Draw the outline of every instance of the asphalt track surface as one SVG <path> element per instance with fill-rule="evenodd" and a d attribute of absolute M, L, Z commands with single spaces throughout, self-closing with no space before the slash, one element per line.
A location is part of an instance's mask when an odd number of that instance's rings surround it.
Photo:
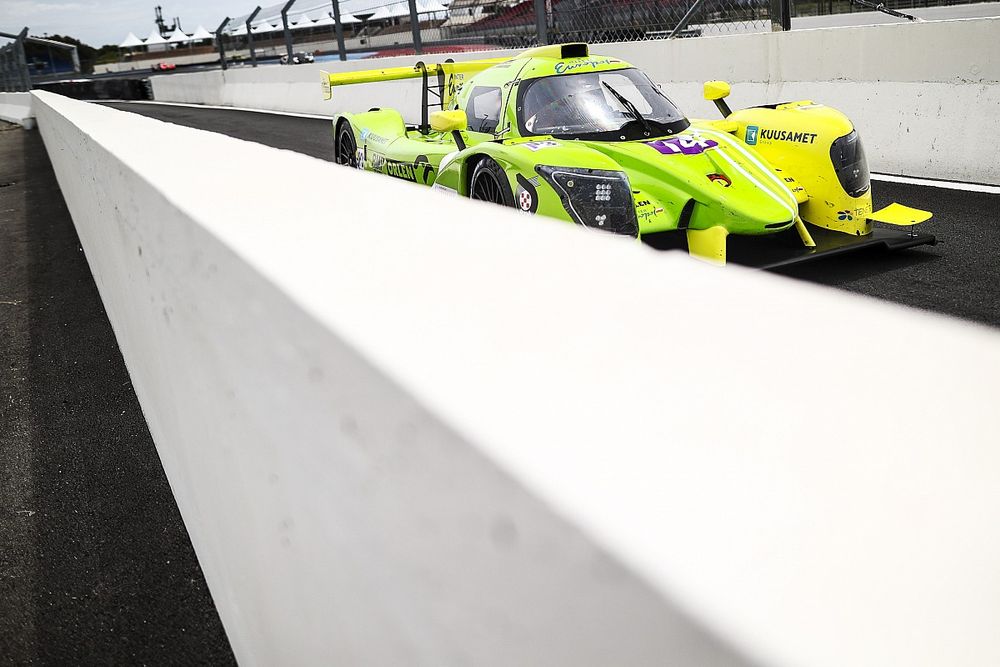
<path fill-rule="evenodd" d="M 998 248 L 1000 195 L 960 191 L 942 188 L 873 181 L 873 196 L 876 209 L 894 201 L 934 212 L 935 218 L 921 226 L 921 231 L 937 236 L 938 244 L 890 253 L 871 251 L 821 260 L 780 271 L 783 275 L 994 326 L 1000 326 L 1000 252 Z M 326 120 L 252 112 L 136 103 L 107 103 L 113 107 L 181 125 L 222 133 L 236 138 L 294 151 L 332 161 L 333 147 L 330 121 Z"/>
<path fill-rule="evenodd" d="M 162 468 L 70 216 L 61 195 L 39 133 L 0 123 L 0 665 L 193 664 L 229 665 L 235 661 Z"/>

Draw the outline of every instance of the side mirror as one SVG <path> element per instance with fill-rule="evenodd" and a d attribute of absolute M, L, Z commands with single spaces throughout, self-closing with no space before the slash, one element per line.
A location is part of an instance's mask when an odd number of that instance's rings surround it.
<path fill-rule="evenodd" d="M 448 110 L 431 112 L 429 120 L 431 129 L 437 132 L 450 132 L 464 130 L 468 127 L 467 117 L 464 111 L 460 110 Z"/>
<path fill-rule="evenodd" d="M 714 102 L 716 106 L 724 117 L 728 117 L 732 112 L 725 100 L 729 95 L 731 91 L 730 84 L 724 81 L 709 81 L 704 83 L 704 99 Z"/>
<path fill-rule="evenodd" d="M 715 101 L 724 99 L 730 95 L 731 91 L 730 84 L 724 81 L 709 81 L 704 83 L 704 98 L 709 101 Z"/>
<path fill-rule="evenodd" d="M 461 131 L 466 129 L 468 125 L 467 117 L 465 112 L 461 110 L 443 110 L 430 113 L 429 123 L 432 130 L 438 132 L 450 132 L 459 150 L 464 150 L 466 146 L 464 139 L 461 134 Z"/>

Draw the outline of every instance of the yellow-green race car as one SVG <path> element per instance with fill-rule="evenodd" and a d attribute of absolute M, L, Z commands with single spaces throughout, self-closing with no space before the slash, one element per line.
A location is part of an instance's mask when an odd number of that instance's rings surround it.
<path fill-rule="evenodd" d="M 738 248 L 745 255 L 729 258 L 759 267 L 775 267 L 864 247 L 904 248 L 936 241 L 932 235 L 915 233 L 913 226 L 930 218 L 930 213 L 895 204 L 873 213 L 868 166 L 858 133 L 849 119 L 835 109 L 808 101 L 762 106 L 731 112 L 725 101 L 730 85 L 719 81 L 705 83 L 705 98 L 714 101 L 724 118 L 717 120 L 689 120 L 644 72 L 619 59 L 591 55 L 586 43 L 535 47 L 512 58 L 440 63 L 336 74 L 322 73 L 323 96 L 330 100 L 333 86 L 422 78 L 421 124 L 407 126 L 398 110 L 384 109 L 339 114 L 333 121 L 335 161 L 453 193 L 628 236 L 661 248 L 686 247 L 693 256 L 721 264 Z M 909 229 L 874 228 L 875 221 Z"/>

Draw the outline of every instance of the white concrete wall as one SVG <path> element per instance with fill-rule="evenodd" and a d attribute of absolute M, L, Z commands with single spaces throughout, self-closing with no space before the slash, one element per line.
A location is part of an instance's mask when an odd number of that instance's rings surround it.
<path fill-rule="evenodd" d="M 398 108 L 413 119 L 419 119 L 420 85 L 416 80 L 394 82 L 386 84 L 366 84 L 337 90 L 332 101 L 323 101 L 320 89 L 320 71 L 358 71 L 377 68 L 411 65 L 419 59 L 410 55 L 375 60 L 335 61 L 290 67 L 273 64 L 250 68 L 244 67 L 159 77 L 152 80 L 154 98 L 161 101 L 180 102 L 332 115 L 341 110 L 362 111 L 375 106 Z M 446 56 L 459 61 L 485 57 L 491 58 L 514 55 L 516 50 L 480 53 L 459 53 Z"/>
<path fill-rule="evenodd" d="M 1000 113 L 1000 58 L 996 57 L 1000 34 L 1000 18 L 893 24 L 600 45 L 594 51 L 619 56 L 647 70 L 692 117 L 716 117 L 715 108 L 700 97 L 704 80 L 725 78 L 733 84 L 732 107 L 736 107 L 806 98 L 836 106 L 852 117 L 864 137 L 872 170 L 885 173 L 1000 184 Z M 322 114 L 380 106 L 398 107 L 415 119 L 419 111 L 419 89 L 414 82 L 363 85 L 336 92 L 334 101 L 325 104 L 317 91 L 319 69 L 342 71 L 372 68 L 372 63 L 359 61 L 287 68 L 271 67 L 178 75 L 153 79 L 154 96 L 157 100 L 210 104 Z M 379 67 L 413 63 L 414 57 L 378 60 Z M 458 54 L 455 59 L 469 59 L 476 55 Z M 512 52 L 490 52 L 491 56 Z"/>
<path fill-rule="evenodd" d="M 27 129 L 32 129 L 35 124 L 35 119 L 32 107 L 32 97 L 30 93 L 26 92 L 14 93 L 0 92 L 0 120 L 6 121 L 20 125 Z"/>
<path fill-rule="evenodd" d="M 166 472 L 230 639 L 241 664 L 726 665 L 994 665 L 1000 662 L 1000 582 L 995 575 L 1000 556 L 1000 423 L 994 418 L 1000 363 L 1000 336 L 991 330 L 739 268 L 716 269 L 622 239 L 455 198 L 295 154 L 40 92 L 35 94 L 40 128 Z M 182 156 L 227 154 L 227 170 Z"/>

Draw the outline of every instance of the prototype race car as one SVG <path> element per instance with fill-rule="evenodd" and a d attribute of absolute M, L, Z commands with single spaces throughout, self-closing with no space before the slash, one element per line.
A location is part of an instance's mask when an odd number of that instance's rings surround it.
<path fill-rule="evenodd" d="M 325 100 L 331 98 L 334 86 L 415 78 L 423 79 L 421 124 L 409 127 L 396 109 L 375 109 L 362 113 L 340 113 L 333 121 L 336 162 L 454 193 L 637 238 L 656 247 L 686 247 L 693 256 L 725 264 L 728 250 L 748 251 L 746 256 L 729 259 L 761 267 L 775 267 L 863 246 L 899 248 L 934 242 L 934 236 L 914 233 L 913 226 L 930 218 L 930 213 L 895 204 L 873 213 L 868 168 L 860 137 L 848 117 L 833 109 L 807 100 L 731 111 L 724 100 L 731 88 L 723 81 L 705 83 L 705 97 L 716 104 L 724 119 L 690 121 L 646 74 L 620 59 L 590 55 L 586 43 L 536 47 L 511 58 L 446 63 L 321 75 Z M 907 226 L 907 231 L 874 229 L 873 222 Z"/>
<path fill-rule="evenodd" d="M 168 62 L 161 62 L 153 65 L 150 69 L 154 72 L 163 71 L 172 71 L 176 69 L 176 64 Z"/>

